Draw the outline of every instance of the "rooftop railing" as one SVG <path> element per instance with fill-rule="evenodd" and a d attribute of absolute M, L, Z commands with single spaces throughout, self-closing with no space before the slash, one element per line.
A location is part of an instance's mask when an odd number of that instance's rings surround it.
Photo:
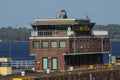
<path fill-rule="evenodd" d="M 63 30 L 32 30 L 31 32 L 31 36 L 35 36 L 44 37 L 65 37 L 73 34 L 73 31 Z"/>
<path fill-rule="evenodd" d="M 31 33 L 31 37 L 63 37 L 74 36 L 74 31 L 70 30 L 32 30 Z M 91 35 L 84 35 L 86 34 L 84 31 L 84 34 L 76 37 L 87 38 L 97 38 L 110 37 L 107 35 L 100 35 L 102 34 L 98 35 L 89 34 Z M 83 33 L 81 32 L 80 32 L 81 34 Z"/>

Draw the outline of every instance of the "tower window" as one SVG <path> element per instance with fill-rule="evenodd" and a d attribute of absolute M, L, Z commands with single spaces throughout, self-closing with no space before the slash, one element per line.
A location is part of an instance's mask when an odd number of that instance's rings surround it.
<path fill-rule="evenodd" d="M 40 42 L 38 41 L 34 41 L 33 44 L 33 48 L 35 49 L 39 49 L 40 47 Z"/>
<path fill-rule="evenodd" d="M 66 48 L 66 41 L 60 41 L 60 48 Z"/>
<path fill-rule="evenodd" d="M 42 44 L 42 48 L 48 48 L 48 42 L 47 41 L 43 41 Z"/>
<path fill-rule="evenodd" d="M 55 41 L 51 41 L 51 48 L 57 48 L 57 42 Z"/>

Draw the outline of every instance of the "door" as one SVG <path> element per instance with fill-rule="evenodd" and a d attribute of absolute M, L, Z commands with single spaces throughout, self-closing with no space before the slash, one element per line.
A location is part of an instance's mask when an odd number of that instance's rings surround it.
<path fill-rule="evenodd" d="M 54 57 L 53 59 L 52 57 L 52 69 L 55 69 L 53 70 L 57 69 L 58 65 L 58 59 Z"/>
<path fill-rule="evenodd" d="M 42 64 L 43 62 L 43 69 L 48 69 L 48 58 L 43 58 L 42 62 L 43 60 Z"/>

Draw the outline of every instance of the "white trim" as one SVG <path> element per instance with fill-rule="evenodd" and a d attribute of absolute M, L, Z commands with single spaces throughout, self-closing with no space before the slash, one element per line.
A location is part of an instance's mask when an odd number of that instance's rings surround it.
<path fill-rule="evenodd" d="M 67 39 L 71 37 L 30 37 L 28 38 L 31 39 L 66 39 L 67 38 Z"/>
<path fill-rule="evenodd" d="M 35 21 L 67 21 L 65 20 L 70 21 L 75 21 L 77 19 L 35 19 Z"/>
<path fill-rule="evenodd" d="M 63 55 L 78 55 L 91 54 L 107 54 L 108 53 L 109 55 L 109 51 L 105 51 L 107 52 L 88 52 L 76 53 L 68 53 L 70 54 L 63 53 Z"/>
<path fill-rule="evenodd" d="M 29 39 L 63 39 L 61 38 L 65 39 L 68 38 L 66 39 L 70 38 L 74 38 L 78 39 L 79 37 L 79 39 L 86 38 L 92 39 L 93 38 L 104 38 L 102 37 L 107 38 L 108 38 L 108 36 L 104 37 L 106 36 L 93 36 L 95 37 L 91 36 L 83 36 L 73 37 L 75 36 L 68 37 L 70 36 L 62 37 L 43 37 L 35 36 L 31 36 L 33 37 L 29 37 Z"/>
<path fill-rule="evenodd" d="M 38 55 L 34 53 L 30 53 L 30 56 L 36 56 Z"/>

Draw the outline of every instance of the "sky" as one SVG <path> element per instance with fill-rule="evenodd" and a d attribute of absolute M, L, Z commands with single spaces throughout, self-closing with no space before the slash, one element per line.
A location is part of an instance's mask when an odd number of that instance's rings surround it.
<path fill-rule="evenodd" d="M 82 18 L 80 19 L 86 18 L 86 15 L 88 15 L 92 22 L 97 22 L 95 23 L 99 25 L 116 24 L 120 24 L 120 0 L 0 0 L 0 28 L 3 27 L 13 26 L 14 27 L 26 27 L 31 28 L 30 23 L 33 23 L 36 18 L 56 18 L 58 17 L 60 12 L 62 9 L 66 10 L 67 14 L 69 18 Z"/>

